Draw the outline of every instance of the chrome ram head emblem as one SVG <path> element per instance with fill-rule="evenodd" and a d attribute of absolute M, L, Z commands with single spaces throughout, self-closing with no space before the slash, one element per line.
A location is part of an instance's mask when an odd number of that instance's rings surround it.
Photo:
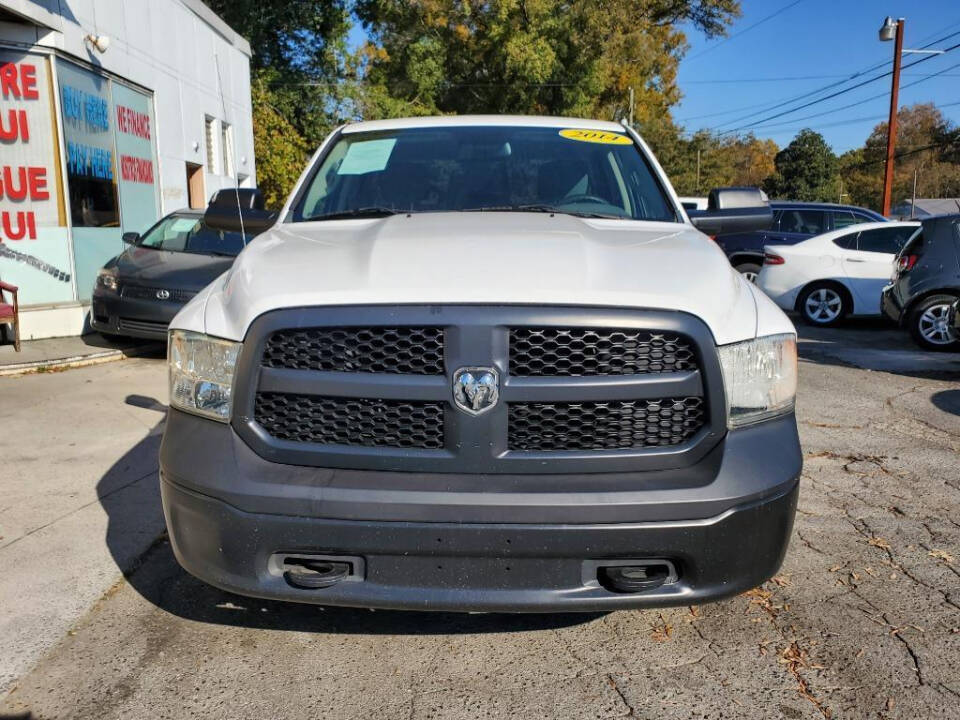
<path fill-rule="evenodd" d="M 472 415 L 478 415 L 493 408 L 499 400 L 499 377 L 496 369 L 485 367 L 467 367 L 458 369 L 454 374 L 453 381 L 453 392 L 455 402 L 458 408 Z"/>

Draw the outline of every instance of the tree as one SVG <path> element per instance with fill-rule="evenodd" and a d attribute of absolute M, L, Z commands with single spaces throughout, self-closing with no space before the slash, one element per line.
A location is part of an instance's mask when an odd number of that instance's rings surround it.
<path fill-rule="evenodd" d="M 891 203 L 896 204 L 912 196 L 915 178 L 918 197 L 954 197 L 960 195 L 960 143 L 954 139 L 958 132 L 931 102 L 898 109 L 898 131 Z M 842 174 L 852 202 L 876 208 L 881 206 L 887 135 L 887 123 L 881 123 L 875 127 L 856 157 L 845 155 L 842 165 Z"/>
<path fill-rule="evenodd" d="M 347 66 L 345 39 L 349 26 L 349 12 L 345 0 L 325 0 L 321 2 L 291 2 L 287 0 L 205 0 L 206 4 L 250 42 L 252 75 L 251 92 L 258 185 L 264 193 L 268 206 L 279 207 L 302 170 L 309 148 L 316 147 L 340 119 L 351 102 L 350 87 L 342 82 Z"/>
<path fill-rule="evenodd" d="M 283 115 L 272 104 L 273 97 L 263 80 L 254 80 L 251 89 L 253 108 L 253 130 L 257 159 L 258 186 L 263 192 L 266 208 L 280 208 L 303 169 L 309 153 L 306 141 Z"/>
<path fill-rule="evenodd" d="M 412 113 L 531 113 L 609 117 L 626 115 L 628 88 L 635 90 L 638 121 L 667 117 L 669 108 L 680 99 L 676 83 L 676 67 L 687 43 L 677 24 L 686 22 L 712 36 L 720 34 L 739 13 L 739 0 L 623 0 L 617 3 L 581 0 L 559 3 L 549 0 L 416 0 L 357 0 L 355 11 L 371 38 L 362 55 L 362 71 L 366 85 L 360 100 L 363 117 Z"/>
<path fill-rule="evenodd" d="M 800 131 L 791 143 L 776 155 L 774 162 L 776 172 L 765 181 L 765 188 L 772 197 L 802 201 L 835 201 L 838 196 L 838 160 L 822 135 L 809 129 L 805 129 Z"/>
<path fill-rule="evenodd" d="M 280 0 L 205 0 L 206 4 L 235 30 L 249 41 L 252 49 L 251 66 L 254 78 L 262 81 L 270 92 L 272 107 L 290 122 L 310 144 L 316 145 L 340 119 L 351 102 L 350 87 L 343 83 L 347 62 L 346 35 L 350 27 L 349 12 L 346 0 L 326 0 L 319 2 Z"/>
<path fill-rule="evenodd" d="M 719 137 L 705 130 L 698 131 L 688 139 L 684 138 L 680 129 L 673 125 L 662 122 L 641 123 L 640 130 L 660 162 L 678 193 L 682 195 L 705 195 L 711 188 L 729 186 L 760 186 L 766 178 L 774 172 L 774 159 L 778 151 L 777 145 L 771 140 L 761 140 L 752 135 Z"/>

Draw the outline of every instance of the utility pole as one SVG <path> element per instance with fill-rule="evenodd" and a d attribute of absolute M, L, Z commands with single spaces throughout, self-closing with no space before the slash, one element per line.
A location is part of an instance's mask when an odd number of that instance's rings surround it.
<path fill-rule="evenodd" d="M 634 89 L 631 85 L 629 88 L 629 124 L 632 129 L 634 122 Z"/>
<path fill-rule="evenodd" d="M 699 195 L 700 188 L 701 166 L 701 151 L 699 148 L 697 151 L 697 160 L 696 183 L 696 190 Z"/>
<path fill-rule="evenodd" d="M 915 219 L 915 208 L 917 192 L 917 183 L 918 179 L 919 165 L 915 167 L 913 185 L 911 205 L 911 219 Z"/>
<path fill-rule="evenodd" d="M 895 39 L 893 70 L 887 140 L 885 172 L 884 179 L 882 214 L 887 217 L 890 213 L 897 128 L 898 97 L 905 21 L 902 17 L 894 23 L 892 19 L 888 17 L 880 31 L 880 40 Z M 890 37 L 895 28 L 894 38 Z"/>

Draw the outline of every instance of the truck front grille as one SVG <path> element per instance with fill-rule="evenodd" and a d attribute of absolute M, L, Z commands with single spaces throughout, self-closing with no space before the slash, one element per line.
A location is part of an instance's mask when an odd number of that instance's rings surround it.
<path fill-rule="evenodd" d="M 684 313 L 594 308 L 540 308 L 517 306 L 404 306 L 400 305 L 279 309 L 262 315 L 249 327 L 238 366 L 233 427 L 255 451 L 273 462 L 333 468 L 445 473 L 614 473 L 688 466 L 704 455 L 723 435 L 726 423 L 721 374 L 711 333 L 701 321 Z M 454 395 L 454 378 L 460 370 L 487 371 L 498 380 L 498 400 L 489 408 L 461 407 Z"/>
<path fill-rule="evenodd" d="M 256 394 L 255 419 L 271 436 L 279 439 L 320 444 L 339 444 L 348 446 L 438 449 L 444 447 L 444 426 L 443 407 L 441 403 L 392 401 L 362 398 L 323 397 L 265 392 Z"/>
<path fill-rule="evenodd" d="M 520 327 L 510 329 L 510 373 L 514 376 L 534 377 L 551 376 L 564 377 L 625 375 L 672 372 L 696 369 L 695 353 L 689 341 L 677 334 L 633 329 L 593 328 L 546 328 Z"/>
<path fill-rule="evenodd" d="M 690 438 L 705 424 L 706 416 L 703 399 L 699 397 L 680 397 L 676 398 L 610 402 L 550 403 L 516 403 L 509 406 L 508 446 L 511 450 L 526 451 L 615 450 L 678 445 Z"/>
<path fill-rule="evenodd" d="M 434 327 L 419 328 L 407 327 L 335 327 L 280 330 L 271 335 L 264 348 L 262 363 L 265 367 L 332 371 L 427 375 L 443 375 L 443 329 Z"/>

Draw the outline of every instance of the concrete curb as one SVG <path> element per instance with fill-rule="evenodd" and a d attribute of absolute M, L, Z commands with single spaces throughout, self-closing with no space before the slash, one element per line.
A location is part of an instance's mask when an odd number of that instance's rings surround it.
<path fill-rule="evenodd" d="M 112 349 L 81 355 L 70 356 L 52 359 L 46 359 L 14 364 L 0 365 L 0 377 L 49 372 L 58 372 L 71 369 L 101 364 L 138 356 L 147 353 L 151 348 L 132 347 L 127 349 Z"/>

